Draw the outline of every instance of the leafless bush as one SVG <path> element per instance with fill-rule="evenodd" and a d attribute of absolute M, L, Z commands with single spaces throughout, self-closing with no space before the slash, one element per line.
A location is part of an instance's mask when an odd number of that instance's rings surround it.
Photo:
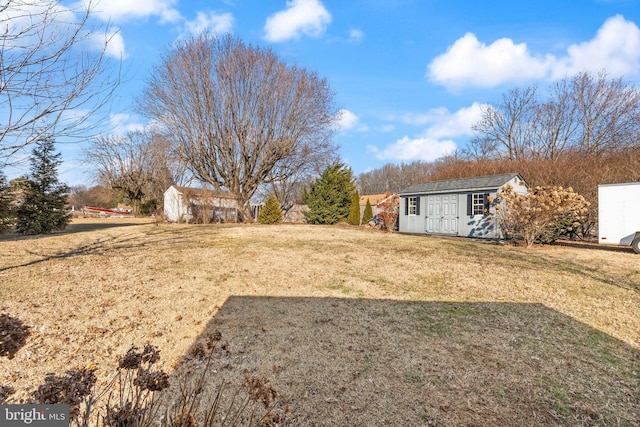
<path fill-rule="evenodd" d="M 512 186 L 506 185 L 499 195 L 501 202 L 496 205 L 496 220 L 506 237 L 514 240 L 522 241 L 528 248 L 536 242 L 549 243 L 555 240 L 561 235 L 578 228 L 587 211 L 588 203 L 582 196 L 574 192 L 573 189 L 554 186 L 540 186 L 533 188 L 529 188 L 526 194 L 514 192 Z"/>
<path fill-rule="evenodd" d="M 207 203 L 190 203 L 190 208 L 192 215 L 192 222 L 199 224 L 207 224 L 211 222 L 213 218 L 214 210 L 213 204 Z"/>
<path fill-rule="evenodd" d="M 64 375 L 47 374 L 44 381 L 30 396 L 26 403 L 35 404 L 70 404 L 70 424 L 75 427 L 145 427 L 156 425 L 167 427 L 201 427 L 250 425 L 267 426 L 278 426 L 284 419 L 284 413 L 275 409 L 282 405 L 277 392 L 264 378 L 247 376 L 243 383 L 235 385 L 222 379 L 217 385 L 213 385 L 214 395 L 212 399 L 205 391 L 215 375 L 211 368 L 212 359 L 218 350 L 226 350 L 227 344 L 219 345 L 221 335 L 218 331 L 207 337 L 204 343 L 195 346 L 183 361 L 183 367 L 187 368 L 177 380 L 175 387 L 171 388 L 168 374 L 153 367 L 160 359 L 159 349 L 148 344 L 141 349 L 133 345 L 119 360 L 115 374 L 101 390 L 96 390 L 96 365 L 90 364 L 81 368 L 67 371 Z M 14 387 L 0 386 L 0 403 L 5 403 L 15 391 Z M 21 332 L 25 327 L 17 319 L 4 315 L 5 322 Z M 197 368 L 189 362 L 204 363 Z M 165 412 L 160 416 L 162 407 Z"/>
<path fill-rule="evenodd" d="M 169 387 L 169 376 L 161 370 L 153 371 L 152 367 L 159 359 L 159 351 L 154 346 L 146 345 L 141 352 L 135 345 L 119 359 L 116 373 L 101 392 L 95 389 L 97 367 L 92 364 L 79 369 L 67 371 L 65 375 L 48 374 L 43 382 L 31 395 L 31 399 L 26 403 L 39 404 L 70 404 L 70 421 L 72 426 L 85 427 L 91 425 L 117 427 L 142 427 L 152 425 L 156 420 L 158 406 L 156 393 Z"/>
<path fill-rule="evenodd" d="M 227 351 L 227 343 L 221 343 L 221 333 L 215 332 L 206 338 L 204 343 L 197 343 L 183 361 L 182 372 L 177 381 L 175 394 L 177 398 L 168 403 L 162 425 L 166 427 L 187 427 L 196 426 L 209 427 L 226 425 L 235 426 L 240 425 L 277 426 L 283 422 L 288 408 L 278 397 L 277 391 L 262 377 L 246 376 L 243 382 L 236 386 L 221 378 L 217 384 L 211 384 L 213 359 L 219 350 Z"/>
<path fill-rule="evenodd" d="M 154 371 L 152 366 L 160 360 L 159 350 L 154 346 L 147 344 L 141 351 L 136 347 L 131 347 L 125 355 L 119 359 L 117 372 L 114 379 L 111 383 L 105 408 L 101 419 L 102 425 L 113 427 L 127 427 L 131 426 L 140 427 L 153 425 L 159 408 L 157 393 L 169 387 L 169 376 L 161 370 Z"/>

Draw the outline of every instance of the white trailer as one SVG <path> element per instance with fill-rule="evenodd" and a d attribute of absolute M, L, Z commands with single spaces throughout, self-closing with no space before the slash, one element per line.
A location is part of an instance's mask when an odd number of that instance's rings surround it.
<path fill-rule="evenodd" d="M 631 245 L 634 251 L 640 254 L 640 182 L 631 183 L 598 185 L 598 216 L 599 243 L 605 244 L 626 245 Z"/>

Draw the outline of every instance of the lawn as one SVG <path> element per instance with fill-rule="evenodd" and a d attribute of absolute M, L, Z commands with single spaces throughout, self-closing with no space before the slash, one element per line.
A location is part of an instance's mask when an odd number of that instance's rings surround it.
<path fill-rule="evenodd" d="M 287 414 L 287 424 L 310 426 L 409 426 L 517 426 L 640 425 L 640 256 L 628 251 L 551 246 L 528 248 L 462 239 L 402 235 L 346 226 L 278 225 L 224 225 L 208 226 L 159 224 L 127 219 L 77 220 L 67 232 L 43 237 L 0 236 L 0 312 L 19 318 L 32 329 L 26 344 L 13 359 L 0 358 L 0 384 L 9 384 L 18 389 L 11 399 L 25 398 L 47 374 L 96 362 L 102 385 L 130 346 L 151 343 L 160 349 L 164 368 L 178 378 L 201 341 L 220 330 L 225 350 L 215 355 L 208 385 L 239 382 L 248 374 L 258 374 L 268 379 L 293 411 Z"/>

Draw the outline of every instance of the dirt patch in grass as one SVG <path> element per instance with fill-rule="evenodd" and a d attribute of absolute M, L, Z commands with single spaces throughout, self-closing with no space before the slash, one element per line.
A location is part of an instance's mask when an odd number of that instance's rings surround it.
<path fill-rule="evenodd" d="M 129 346 L 150 343 L 160 348 L 165 369 L 181 369 L 180 362 L 196 342 L 216 328 L 221 331 L 230 351 L 216 356 L 216 372 L 234 382 L 248 373 L 263 373 L 295 409 L 289 420 L 295 425 L 637 425 L 640 418 L 640 265 L 637 254 L 552 246 L 530 249 L 453 239 L 386 234 L 358 228 L 292 225 L 272 226 L 208 226 L 137 223 L 119 220 L 74 220 L 75 231 L 37 238 L 0 237 L 0 312 L 19 318 L 32 328 L 27 343 L 12 360 L 3 359 L 0 365 L 0 383 L 18 387 L 15 400 L 27 396 L 47 374 L 94 362 L 100 367 L 99 380 L 104 382 Z"/>

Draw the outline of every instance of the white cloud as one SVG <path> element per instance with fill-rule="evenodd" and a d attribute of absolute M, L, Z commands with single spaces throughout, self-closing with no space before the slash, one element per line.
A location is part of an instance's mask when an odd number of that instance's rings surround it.
<path fill-rule="evenodd" d="M 88 39 L 91 49 L 100 51 L 104 50 L 107 56 L 117 59 L 124 59 L 128 56 L 125 50 L 124 40 L 118 28 L 114 29 L 109 29 L 112 31 L 108 34 L 92 33 Z"/>
<path fill-rule="evenodd" d="M 0 11 L 0 22 L 6 23 L 8 35 L 4 43 L 5 52 L 13 49 L 18 50 L 31 49 L 35 46 L 46 45 L 61 47 L 61 43 L 68 41 L 67 37 L 79 29 L 82 24 L 82 15 L 75 12 L 75 7 L 67 8 L 55 2 L 44 2 L 40 0 L 26 0 L 18 5 L 10 7 Z M 101 28 L 85 25 L 78 43 L 81 47 L 99 51 L 104 50 L 107 56 L 113 57 L 118 59 L 126 57 L 123 38 L 118 28 L 112 27 L 106 28 L 106 34 Z M 48 23 L 39 27 L 34 25 L 34 21 L 44 22 L 45 15 Z"/>
<path fill-rule="evenodd" d="M 318 0 L 288 0 L 286 3 L 286 9 L 276 13 L 267 18 L 265 25 L 265 39 L 272 42 L 279 42 L 291 39 L 297 39 L 304 35 L 312 37 L 318 37 L 324 32 L 331 21 L 331 16 L 322 3 Z"/>
<path fill-rule="evenodd" d="M 129 132 L 144 131 L 147 127 L 144 123 L 136 122 L 134 117 L 128 114 L 122 113 L 111 113 L 110 116 L 110 123 L 113 130 L 113 134 L 118 135 L 123 135 Z"/>
<path fill-rule="evenodd" d="M 46 2 L 39 0 L 25 0 L 20 2 L 3 4 L 0 8 L 0 22 L 2 26 L 3 37 L 2 44 L 3 51 L 12 50 L 19 50 L 28 51 L 41 46 L 58 46 L 67 40 L 69 35 L 78 30 L 79 21 L 74 11 L 55 2 Z"/>
<path fill-rule="evenodd" d="M 107 55 L 118 59 L 122 58 L 123 59 L 127 57 L 126 51 L 125 50 L 124 41 L 121 33 L 118 31 L 108 36 L 106 51 Z"/>
<path fill-rule="evenodd" d="M 177 0 L 103 0 L 96 4 L 90 0 L 82 0 L 82 4 L 86 7 L 90 3 L 91 3 L 94 14 L 104 21 L 123 21 L 129 19 L 133 19 L 146 18 L 151 16 L 155 16 L 159 17 L 161 23 L 172 23 L 180 20 L 181 16 L 177 9 L 173 7 L 177 2 Z"/>
<path fill-rule="evenodd" d="M 195 19 L 191 21 L 186 21 L 184 28 L 183 35 L 196 35 L 201 33 L 204 31 L 209 31 L 213 33 L 227 33 L 231 31 L 234 21 L 232 13 L 226 13 L 218 14 L 214 12 L 209 12 L 207 13 L 199 11 Z"/>
<path fill-rule="evenodd" d="M 432 123 L 437 120 L 441 117 L 449 114 L 447 107 L 438 107 L 429 110 L 425 113 L 407 113 L 400 117 L 400 121 L 407 124 L 415 125 L 420 126 Z"/>
<path fill-rule="evenodd" d="M 417 160 L 432 161 L 452 153 L 457 149 L 457 144 L 451 138 L 462 137 L 467 137 L 472 134 L 472 126 L 480 119 L 483 105 L 475 102 L 468 107 L 461 108 L 455 112 L 451 112 L 445 107 L 434 108 L 422 114 L 405 114 L 395 119 L 403 123 L 418 126 L 425 126 L 417 137 L 413 138 L 406 136 L 389 145 L 382 149 L 371 146 L 367 147 L 378 159 L 385 160 L 412 161 Z"/>
<path fill-rule="evenodd" d="M 2 30 L 11 33 L 30 27 L 34 24 L 34 21 L 43 21 L 45 13 L 48 21 L 57 25 L 68 24 L 74 26 L 77 20 L 72 9 L 53 2 L 44 2 L 40 0 L 25 0 L 11 5 L 7 4 L 0 8 L 0 20 L 3 26 Z"/>
<path fill-rule="evenodd" d="M 497 40 L 488 46 L 478 40 L 474 34 L 468 33 L 459 39 L 443 54 L 435 58 L 429 66 L 429 77 L 434 81 L 453 89 L 469 86 L 490 87 L 496 86 L 509 81 L 524 81 L 530 79 L 539 79 L 544 77 L 551 64 L 551 58 L 541 58 L 533 57 L 528 50 L 526 43 L 516 44 L 510 39 L 504 38 Z"/>
<path fill-rule="evenodd" d="M 365 124 L 361 124 L 358 116 L 352 112 L 346 109 L 340 109 L 336 115 L 334 127 L 335 125 L 336 130 L 354 130 L 359 132 L 363 132 L 369 129 Z"/>
<path fill-rule="evenodd" d="M 456 143 L 451 140 L 441 140 L 425 137 L 411 139 L 406 136 L 381 150 L 377 147 L 369 146 L 368 149 L 374 153 L 375 157 L 381 160 L 388 160 L 411 161 L 417 160 L 428 161 L 432 161 L 452 153 L 457 149 Z"/>
<path fill-rule="evenodd" d="M 557 79 L 583 71 L 598 71 L 605 68 L 611 76 L 635 75 L 640 72 L 640 30 L 634 22 L 625 20 L 623 16 L 618 15 L 608 19 L 598 31 L 595 37 L 591 40 L 583 43 L 571 45 L 567 50 L 567 57 L 559 59 L 557 64 L 552 71 L 552 78 Z"/>
<path fill-rule="evenodd" d="M 365 36 L 364 32 L 359 29 L 353 28 L 349 30 L 349 42 L 355 44 L 360 43 L 364 40 Z"/>
<path fill-rule="evenodd" d="M 346 130 L 354 128 L 360 119 L 352 112 L 346 109 L 341 109 L 336 116 L 336 122 L 335 127 L 339 130 Z"/>
<path fill-rule="evenodd" d="M 456 41 L 448 48 L 447 52 L 438 56 L 429 64 L 427 75 L 433 81 L 454 90 L 464 87 L 492 87 L 506 83 L 514 83 L 530 80 L 559 79 L 580 71 L 598 71 L 604 69 L 612 76 L 635 75 L 640 74 L 640 30 L 636 24 L 619 15 L 606 20 L 593 39 L 589 41 L 569 46 L 564 56 L 557 57 L 551 54 L 536 55 L 529 51 L 526 43 L 515 44 L 512 39 L 506 38 L 499 39 L 488 45 L 479 41 L 474 34 L 468 33 Z"/>
<path fill-rule="evenodd" d="M 449 138 L 459 136 L 472 134 L 471 126 L 480 119 L 483 105 L 475 101 L 471 106 L 462 108 L 451 114 L 448 109 L 444 107 L 434 108 L 425 113 L 419 114 L 406 114 L 400 118 L 401 122 L 419 126 L 428 125 L 428 128 L 424 131 L 423 136 L 430 138 Z"/>

